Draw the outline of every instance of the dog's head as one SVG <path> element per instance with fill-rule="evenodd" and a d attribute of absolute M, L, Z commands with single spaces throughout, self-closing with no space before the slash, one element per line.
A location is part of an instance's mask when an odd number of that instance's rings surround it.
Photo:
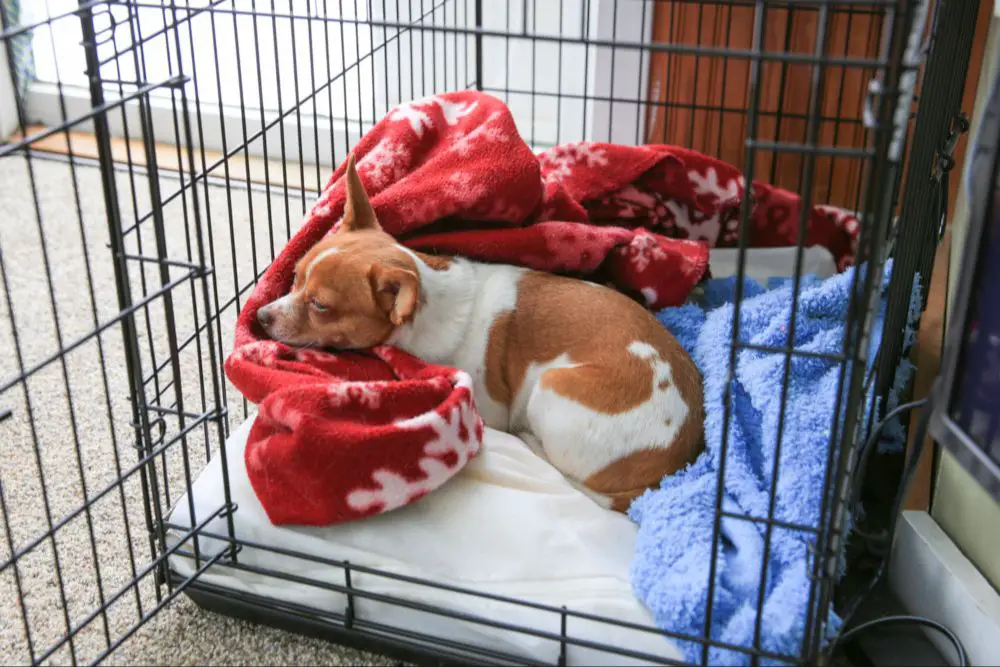
<path fill-rule="evenodd" d="M 363 349 L 386 342 L 395 329 L 411 319 L 417 308 L 420 292 L 420 281 L 415 259 L 381 229 L 355 167 L 354 156 L 350 155 L 346 172 L 346 202 L 343 220 L 338 230 L 317 243 L 297 264 L 292 292 L 258 309 L 257 320 L 270 337 L 292 345 L 311 345 L 341 349 Z"/>

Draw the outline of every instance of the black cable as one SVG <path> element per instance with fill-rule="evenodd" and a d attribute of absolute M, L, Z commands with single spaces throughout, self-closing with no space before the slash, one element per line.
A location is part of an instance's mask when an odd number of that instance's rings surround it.
<path fill-rule="evenodd" d="M 912 451 L 906 461 L 903 473 L 890 517 L 890 522 L 886 532 L 889 542 L 895 534 L 895 526 L 901 514 L 903 505 L 909 489 L 917 470 L 924 447 L 930 419 L 933 409 L 930 399 L 925 399 L 924 409 L 921 413 L 915 432 Z M 938 381 L 936 381 L 931 389 L 929 396 L 934 396 Z M 881 570 L 885 570 L 886 559 Z"/>
<path fill-rule="evenodd" d="M 914 624 L 935 630 L 948 639 L 956 651 L 958 667 L 969 667 L 969 660 L 965 648 L 955 633 L 942 624 L 927 618 L 908 615 L 896 615 L 878 618 L 861 624 L 842 634 L 837 640 L 833 647 L 834 652 L 839 646 L 855 638 L 864 632 L 874 627 L 882 625 L 895 625 Z"/>
<path fill-rule="evenodd" d="M 853 476 L 851 497 L 849 506 L 852 514 L 852 528 L 858 524 L 858 518 L 861 490 L 867 467 L 867 464 L 884 427 L 893 419 L 903 413 L 926 405 L 928 399 L 924 398 L 899 405 L 888 413 L 883 418 L 872 430 L 868 438 L 859 452 L 857 468 Z M 879 535 L 871 535 L 855 528 L 854 532 L 868 539 L 879 539 Z"/>
<path fill-rule="evenodd" d="M 915 475 L 924 447 L 931 414 L 934 410 L 931 398 L 926 398 L 901 405 L 886 415 L 873 430 L 859 456 L 864 456 L 871 450 L 880 431 L 891 418 L 906 410 L 918 407 L 924 407 L 914 433 L 913 449 L 907 460 L 890 516 L 890 523 L 883 537 L 890 543 L 911 483 Z M 890 625 L 912 623 L 937 630 L 949 640 L 955 648 L 959 667 L 969 667 L 968 657 L 963 644 L 953 632 L 938 622 L 924 617 L 899 615 L 879 618 L 861 624 L 839 635 L 833 642 L 830 649 L 830 655 L 834 654 L 841 645 L 865 631 L 879 625 Z M 889 559 L 887 555 L 882 561 L 866 593 L 859 599 L 864 599 L 884 578 L 888 570 Z M 857 608 L 857 604 L 845 618 L 845 626 Z M 936 395 L 937 380 L 929 393 L 929 397 Z"/>

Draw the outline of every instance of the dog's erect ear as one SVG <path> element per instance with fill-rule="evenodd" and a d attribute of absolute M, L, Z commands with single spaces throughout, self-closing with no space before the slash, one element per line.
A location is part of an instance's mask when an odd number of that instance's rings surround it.
<path fill-rule="evenodd" d="M 375 300 L 378 305 L 389 318 L 393 325 L 398 326 L 410 320 L 415 312 L 419 298 L 419 281 L 417 275 L 411 271 L 401 268 L 377 263 L 372 265 L 369 271 L 369 279 Z"/>
<path fill-rule="evenodd" d="M 348 158 L 347 167 L 345 175 L 346 187 L 346 200 L 343 221 L 340 229 L 344 231 L 358 231 L 368 229 L 381 229 L 364 187 L 356 170 L 354 154 L 352 152 Z"/>

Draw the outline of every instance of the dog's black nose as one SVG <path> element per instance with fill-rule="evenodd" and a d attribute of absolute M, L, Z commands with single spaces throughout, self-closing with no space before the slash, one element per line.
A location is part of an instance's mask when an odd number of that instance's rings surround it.
<path fill-rule="evenodd" d="M 266 308 L 262 308 L 257 311 L 256 316 L 257 321 L 261 326 L 266 327 L 270 325 L 273 321 L 273 317 L 270 313 Z"/>

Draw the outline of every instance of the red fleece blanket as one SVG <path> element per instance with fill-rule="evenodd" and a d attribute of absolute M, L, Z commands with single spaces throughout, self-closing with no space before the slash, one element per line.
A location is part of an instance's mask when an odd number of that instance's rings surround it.
<path fill-rule="evenodd" d="M 626 146 L 597 143 L 569 143 L 535 155 L 520 137 L 508 108 L 495 98 L 472 90 L 425 98 L 396 107 L 359 141 L 354 150 L 357 167 L 382 227 L 410 248 L 592 278 L 639 298 L 654 309 L 681 304 L 707 271 L 708 247 L 736 245 L 745 182 L 737 168 L 693 151 L 664 145 Z M 430 366 L 400 351 L 382 347 L 369 352 L 341 353 L 294 349 L 267 339 L 255 322 L 256 309 L 289 291 L 296 261 L 339 222 L 345 203 L 344 163 L 335 172 L 302 226 L 262 277 L 238 318 L 234 351 L 225 364 L 228 377 L 247 398 L 261 406 L 246 448 L 247 472 L 256 492 L 272 522 L 320 525 L 347 521 L 401 507 L 448 480 L 480 448 L 483 426 L 474 406 L 469 375 L 452 369 Z M 798 195 L 768 185 L 753 183 L 750 246 L 795 246 L 801 204 Z M 826 245 L 843 269 L 852 261 L 858 227 L 856 218 L 835 207 L 814 206 L 810 212 L 807 245 Z"/>

